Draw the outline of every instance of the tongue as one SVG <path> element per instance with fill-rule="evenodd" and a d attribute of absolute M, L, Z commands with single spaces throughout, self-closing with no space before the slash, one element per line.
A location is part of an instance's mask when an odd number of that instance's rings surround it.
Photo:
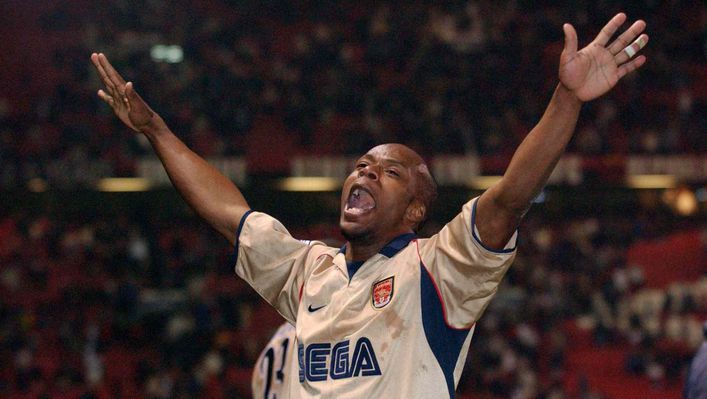
<path fill-rule="evenodd" d="M 349 202 L 349 208 L 356 208 L 364 210 L 369 210 L 375 207 L 375 203 L 373 199 L 370 194 L 365 191 L 361 190 L 356 190 L 356 193 L 350 197 Z"/>

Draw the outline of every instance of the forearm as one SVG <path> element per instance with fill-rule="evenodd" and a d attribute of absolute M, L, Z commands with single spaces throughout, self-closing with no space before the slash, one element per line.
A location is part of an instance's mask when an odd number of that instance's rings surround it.
<path fill-rule="evenodd" d="M 504 207 L 520 212 L 524 212 L 546 183 L 572 136 L 578 119 L 581 103 L 575 96 L 560 84 L 555 91 L 551 100 L 542 118 L 526 137 L 516 151 L 499 185 L 496 200 Z"/>
<path fill-rule="evenodd" d="M 142 131 L 149 140 L 165 168 L 170 179 L 175 187 L 188 204 L 201 217 L 234 244 L 239 223 L 243 215 L 249 208 L 248 204 L 235 184 L 202 158 L 192 151 L 178 138 L 173 134 L 162 119 L 156 113 L 151 124 Z"/>
<path fill-rule="evenodd" d="M 516 151 L 501 181 L 489 189 L 481 196 L 478 206 L 477 227 L 485 242 L 492 247 L 501 248 L 510 237 L 533 200 L 544 186 L 571 138 L 579 115 L 581 103 L 573 94 L 560 84 L 557 88 L 542 118 L 526 137 Z"/>

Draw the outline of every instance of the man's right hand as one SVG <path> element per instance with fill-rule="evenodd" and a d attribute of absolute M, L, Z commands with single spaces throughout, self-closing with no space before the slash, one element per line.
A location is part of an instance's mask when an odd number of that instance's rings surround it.
<path fill-rule="evenodd" d="M 112 66 L 104 54 L 100 53 L 92 53 L 91 60 L 102 79 L 105 86 L 105 90 L 98 90 L 98 96 L 110 106 L 121 121 L 136 132 L 141 132 L 150 126 L 156 114 L 154 112 L 134 90 L 132 82 L 126 82 L 118 72 Z"/>

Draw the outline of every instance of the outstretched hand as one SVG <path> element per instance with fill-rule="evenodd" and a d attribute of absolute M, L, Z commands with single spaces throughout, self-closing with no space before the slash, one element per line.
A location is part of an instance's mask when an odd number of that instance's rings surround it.
<path fill-rule="evenodd" d="M 648 35 L 642 33 L 646 26 L 645 22 L 641 20 L 635 22 L 608 46 L 607 43 L 626 19 L 626 14 L 619 13 L 608 22 L 593 41 L 577 52 L 578 43 L 576 31 L 572 25 L 564 24 L 565 43 L 560 59 L 559 76 L 561 83 L 568 89 L 574 93 L 577 98 L 583 101 L 587 101 L 597 98 L 612 89 L 621 78 L 642 66 L 646 60 L 645 55 L 633 56 L 645 46 L 648 41 Z"/>
<path fill-rule="evenodd" d="M 137 93 L 134 89 L 132 82 L 126 82 L 118 72 L 112 66 L 103 53 L 98 54 L 94 53 L 91 56 L 91 60 L 98 72 L 105 86 L 105 90 L 102 89 L 98 91 L 98 96 L 110 106 L 118 118 L 129 127 L 135 131 L 139 132 L 150 124 L 155 114 L 152 110 Z"/>

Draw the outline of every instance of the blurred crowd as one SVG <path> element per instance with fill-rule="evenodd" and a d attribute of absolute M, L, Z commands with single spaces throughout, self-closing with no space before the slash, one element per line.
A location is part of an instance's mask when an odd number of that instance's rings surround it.
<path fill-rule="evenodd" d="M 705 4 L 699 1 L 640 1 L 619 6 L 608 1 L 566 3 L 519 1 L 344 1 L 340 2 L 160 1 L 115 1 L 27 2 L 32 14 L 19 22 L 7 21 L 32 51 L 25 54 L 27 64 L 2 83 L 8 92 L 0 94 L 0 187 L 15 187 L 37 176 L 57 181 L 76 170 L 74 181 L 104 175 L 131 176 L 138 158 L 151 152 L 145 140 L 129 134 L 94 93 L 102 86 L 88 59 L 93 51 L 103 51 L 188 144 L 203 156 L 242 155 L 269 159 L 262 172 L 286 173 L 288 157 L 298 153 L 359 154 L 377 142 L 404 142 L 426 154 L 451 153 L 508 156 L 541 115 L 555 85 L 562 42 L 562 22 L 573 22 L 583 44 L 590 40 L 614 13 L 625 10 L 630 20 L 645 18 L 652 39 L 646 51 L 649 61 L 641 72 L 624 80 L 613 93 L 586 106 L 569 151 L 585 155 L 705 153 L 707 46 Z M 170 57 L 153 52 L 158 45 L 180 47 Z M 3 74 L 11 61 L 0 61 Z"/>
<path fill-rule="evenodd" d="M 195 397 L 248 397 L 250 368 L 267 338 L 267 311 L 263 313 L 258 334 L 248 331 L 252 312 L 260 308 L 256 295 L 239 279 L 235 278 L 229 260 L 228 245 L 188 217 L 165 220 L 140 220 L 138 216 L 88 217 L 81 220 L 61 220 L 49 215 L 20 213 L 3 219 L 0 223 L 0 286 L 0 351 L 4 360 L 0 366 L 0 396 L 7 398 L 82 397 Z M 234 391 L 234 383 L 240 383 L 241 391 Z"/>
<path fill-rule="evenodd" d="M 461 386 L 471 392 L 478 392 L 479 386 L 494 398 L 572 398 L 595 399 L 613 397 L 630 397 L 640 391 L 637 385 L 643 379 L 656 397 L 676 397 L 674 393 L 680 391 L 685 366 L 703 340 L 702 323 L 707 313 L 707 273 L 697 280 L 673 282 L 666 287 L 648 288 L 642 267 L 627 262 L 627 250 L 634 241 L 654 235 L 641 227 L 641 218 L 605 216 L 570 217 L 560 222 L 548 223 L 544 215 L 536 213 L 522 226 L 524 241 L 520 244 L 519 254 L 489 308 L 479 322 L 473 344 L 475 351 L 467 360 L 466 376 Z M 623 391 L 609 395 L 596 385 L 610 374 L 624 386 Z M 672 229 L 665 225 L 656 228 L 668 235 Z M 642 378 L 628 383 L 629 375 Z M 584 358 L 597 358 L 595 363 Z"/>
<path fill-rule="evenodd" d="M 5 211 L 0 223 L 0 359 L 0 396 L 6 398 L 89 398 L 134 397 L 159 398 L 191 397 L 226 398 L 249 397 L 251 369 L 258 354 L 282 319 L 233 273 L 228 244 L 191 215 L 161 216 L 137 205 L 116 214 L 88 210 L 80 216 L 49 212 Z M 629 375 L 650 383 L 656 395 L 666 397 L 665 389 L 680 390 L 688 360 L 701 341 L 700 320 L 707 316 L 707 275 L 693 281 L 677 281 L 663 288 L 646 288 L 642 269 L 626 262 L 626 252 L 635 240 L 670 235 L 678 225 L 670 217 L 640 216 L 570 216 L 548 220 L 542 212 L 532 211 L 523 228 L 519 254 L 492 303 L 479 322 L 458 391 L 461 398 L 602 398 L 596 383 L 581 382 L 572 356 L 620 347 L 618 379 Z M 326 238 L 335 245 L 339 239 L 334 226 L 304 224 L 292 234 L 301 238 Z M 426 235 L 437 230 L 440 225 L 434 221 L 426 226 Z"/>

